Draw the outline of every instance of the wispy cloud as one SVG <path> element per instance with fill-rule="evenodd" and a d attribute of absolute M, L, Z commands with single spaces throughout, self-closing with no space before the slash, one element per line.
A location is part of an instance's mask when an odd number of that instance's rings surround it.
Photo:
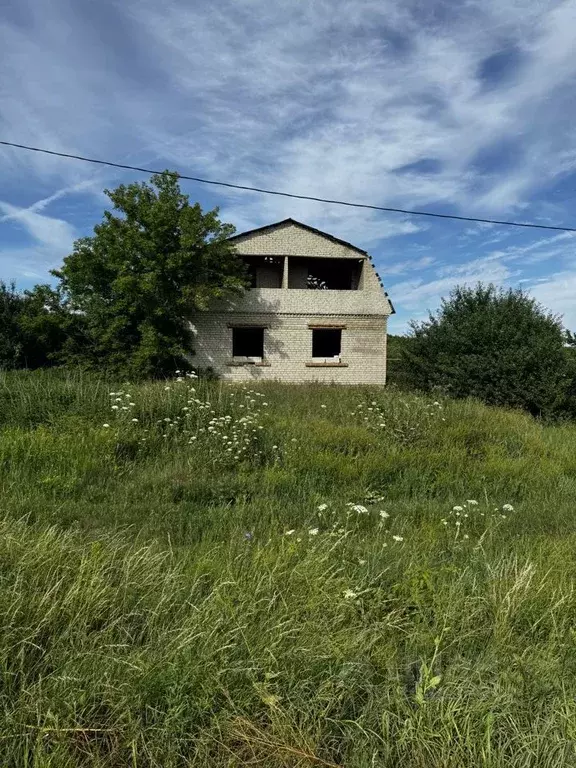
<path fill-rule="evenodd" d="M 576 329 L 576 268 L 575 270 L 562 272 L 552 275 L 548 278 L 529 286 L 530 293 L 542 304 L 553 312 L 562 316 L 565 326 L 572 329 Z"/>
<path fill-rule="evenodd" d="M 32 239 L 47 249 L 58 249 L 62 247 L 66 248 L 70 246 L 75 236 L 74 229 L 68 222 L 41 214 L 30 208 L 18 208 L 4 202 L 0 201 L 0 210 L 5 214 L 0 221 L 6 222 L 10 221 L 25 229 Z"/>

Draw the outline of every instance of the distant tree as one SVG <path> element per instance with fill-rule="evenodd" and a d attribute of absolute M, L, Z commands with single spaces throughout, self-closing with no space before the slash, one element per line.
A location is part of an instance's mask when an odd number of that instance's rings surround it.
<path fill-rule="evenodd" d="M 400 360 L 404 349 L 407 349 L 410 343 L 410 337 L 405 335 L 387 334 L 387 355 L 390 360 Z"/>
<path fill-rule="evenodd" d="M 558 407 L 559 415 L 572 419 L 576 419 L 576 334 L 567 329 L 565 337 L 565 346 L 566 368 L 564 389 L 563 394 Z"/>
<path fill-rule="evenodd" d="M 83 317 L 69 311 L 58 292 L 47 285 L 37 285 L 31 290 L 18 292 L 14 284 L 8 285 L 0 281 L 0 368 L 6 369 L 23 368 L 37 368 L 55 365 L 63 361 L 67 349 L 83 348 L 85 340 L 82 333 Z"/>
<path fill-rule="evenodd" d="M 543 309 L 536 301 L 521 290 L 499 290 L 493 285 L 478 284 L 475 288 L 456 287 L 447 299 L 442 300 L 441 308 L 426 321 L 411 323 L 410 346 L 403 352 L 411 384 L 425 390 L 438 388 L 452 396 L 459 397 L 474 396 L 489 404 L 523 408 L 535 415 L 552 415 L 557 409 L 566 389 L 567 359 L 564 347 L 566 336 L 559 318 Z"/>
<path fill-rule="evenodd" d="M 0 280 L 0 369 L 10 369 L 18 367 L 21 359 L 22 345 L 18 324 L 18 320 L 21 308 L 22 298 L 17 291 L 14 283 L 7 284 Z"/>
<path fill-rule="evenodd" d="M 204 213 L 199 204 L 190 205 L 187 196 L 181 193 L 177 175 L 167 171 L 151 177 L 150 183 L 135 183 L 105 192 L 113 203 L 114 212 L 105 211 L 103 221 L 94 228 L 94 235 L 77 240 L 72 254 L 65 258 L 62 268 L 52 273 L 60 280 L 60 289 L 70 307 L 84 316 L 87 341 L 84 352 L 70 352 L 70 358 L 140 376 L 154 376 L 170 372 L 182 366 L 193 347 L 188 319 L 192 313 L 208 308 L 209 302 L 246 286 L 246 270 L 228 239 L 234 232 L 234 226 L 219 221 L 217 209 Z"/>
<path fill-rule="evenodd" d="M 85 319 L 82 314 L 72 311 L 68 303 L 59 291 L 46 284 L 41 284 L 23 292 L 19 322 L 19 328 L 22 341 L 22 367 L 36 368 L 62 364 L 72 355 L 86 348 L 88 340 L 85 328 Z"/>
<path fill-rule="evenodd" d="M 400 335 L 388 334 L 387 339 L 387 352 L 386 379 L 389 384 L 393 384 L 405 389 L 411 387 L 411 381 L 406 369 L 406 358 L 403 352 L 408 349 L 411 338 L 405 335 Z"/>

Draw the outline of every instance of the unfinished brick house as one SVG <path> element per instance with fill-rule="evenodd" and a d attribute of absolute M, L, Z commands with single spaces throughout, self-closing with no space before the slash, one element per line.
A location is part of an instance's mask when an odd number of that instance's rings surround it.
<path fill-rule="evenodd" d="M 386 380 L 386 353 L 387 319 L 394 309 L 367 252 L 333 236 L 291 219 L 242 233 L 230 239 L 248 266 L 253 286 L 240 296 L 219 302 L 194 318 L 195 350 L 194 364 L 201 368 L 211 367 L 222 379 L 235 381 L 276 380 L 297 383 L 316 381 L 349 384 L 384 384 Z"/>

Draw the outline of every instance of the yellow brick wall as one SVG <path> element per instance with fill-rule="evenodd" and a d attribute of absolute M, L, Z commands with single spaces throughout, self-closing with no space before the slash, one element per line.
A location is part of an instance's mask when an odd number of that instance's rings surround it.
<path fill-rule="evenodd" d="M 352 258 L 364 261 L 359 290 L 324 290 L 256 288 L 215 303 L 209 312 L 200 313 L 194 318 L 195 354 L 192 364 L 201 368 L 212 367 L 223 379 L 236 381 L 275 380 L 298 383 L 310 381 L 333 382 L 345 384 L 384 384 L 386 379 L 386 324 L 391 310 L 372 263 L 362 252 L 292 223 L 269 229 L 233 239 L 237 250 L 241 255 L 284 256 L 301 256 L 323 258 Z M 265 332 L 265 365 L 232 365 L 232 323 L 268 326 Z M 305 364 L 312 362 L 312 333 L 309 324 L 345 324 L 342 334 L 342 366 L 311 367 Z"/>
<path fill-rule="evenodd" d="M 384 384 L 386 379 L 386 333 L 387 317 L 380 316 L 274 315 L 266 314 L 214 313 L 207 312 L 198 314 L 192 325 L 195 335 L 195 353 L 191 364 L 202 368 L 211 367 L 224 379 L 234 381 L 279 380 L 294 383 L 303 383 L 309 381 L 332 382 L 344 384 Z M 232 329 L 227 326 L 236 323 L 268 326 L 265 331 L 265 366 L 252 365 L 232 366 Z M 342 349 L 341 360 L 346 367 L 309 367 L 305 364 L 312 362 L 312 332 L 308 324 L 323 325 L 328 323 L 346 325 L 342 332 Z"/>

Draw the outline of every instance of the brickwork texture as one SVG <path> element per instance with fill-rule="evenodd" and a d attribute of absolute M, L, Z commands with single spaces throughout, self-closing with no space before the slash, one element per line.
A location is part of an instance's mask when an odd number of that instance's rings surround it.
<path fill-rule="evenodd" d="M 195 354 L 191 363 L 200 368 L 211 367 L 223 380 L 240 381 L 277 380 L 295 383 L 314 381 L 330 383 L 384 385 L 386 378 L 386 348 L 387 318 L 391 313 L 391 307 L 369 258 L 358 249 L 335 241 L 296 222 L 291 221 L 235 237 L 234 244 L 241 255 L 289 257 L 294 256 L 321 258 L 353 258 L 363 261 L 359 290 L 316 290 L 281 288 L 263 288 L 247 290 L 243 295 L 217 303 L 208 311 L 197 314 L 191 323 L 195 338 Z M 232 335 L 234 326 L 251 326 L 264 327 L 264 355 L 262 363 L 244 363 L 232 358 Z M 342 335 L 340 363 L 321 364 L 312 358 L 312 331 L 312 327 L 340 326 Z"/>

